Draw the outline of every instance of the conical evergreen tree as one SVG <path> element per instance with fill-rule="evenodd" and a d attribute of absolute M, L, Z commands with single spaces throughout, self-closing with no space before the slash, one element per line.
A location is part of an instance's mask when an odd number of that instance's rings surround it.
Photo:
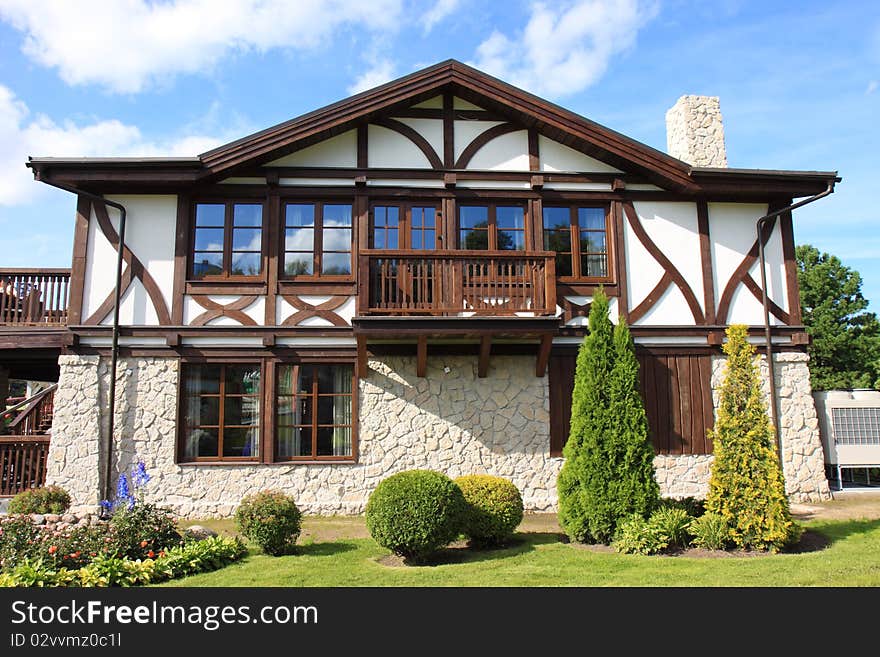
<path fill-rule="evenodd" d="M 714 428 L 709 432 L 714 442 L 714 458 L 705 510 L 721 515 L 729 524 L 732 541 L 739 547 L 778 550 L 797 533 L 797 529 L 792 520 L 774 440 L 774 432 L 762 397 L 754 347 L 747 342 L 747 328 L 742 325 L 731 325 L 727 331 L 727 341 L 722 349 L 727 356 L 725 377 L 720 392 L 720 403 Z"/>
<path fill-rule="evenodd" d="M 589 332 L 581 346 L 578 354 L 572 403 L 571 429 L 568 441 L 563 449 L 564 463 L 558 479 L 559 519 L 562 528 L 572 540 L 583 542 L 610 542 L 619 522 L 632 512 L 646 514 L 656 505 L 658 494 L 657 485 L 653 478 L 653 452 L 647 440 L 647 425 L 638 387 L 638 367 L 628 329 L 623 325 L 615 330 L 608 316 L 608 299 L 600 289 L 594 296 L 589 317 Z"/>

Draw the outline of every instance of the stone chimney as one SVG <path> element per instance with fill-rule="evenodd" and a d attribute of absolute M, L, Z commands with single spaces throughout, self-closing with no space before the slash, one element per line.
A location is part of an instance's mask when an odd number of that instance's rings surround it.
<path fill-rule="evenodd" d="M 694 166 L 711 167 L 727 167 L 727 162 L 722 118 L 719 97 L 688 95 L 680 97 L 673 107 L 666 112 L 667 140 L 667 149 L 669 154 Z"/>

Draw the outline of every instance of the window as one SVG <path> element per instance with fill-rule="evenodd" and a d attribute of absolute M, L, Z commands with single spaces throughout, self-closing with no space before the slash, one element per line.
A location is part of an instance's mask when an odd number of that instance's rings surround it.
<path fill-rule="evenodd" d="M 220 203 L 196 203 L 195 208 L 195 217 L 193 237 L 193 252 L 191 274 L 193 279 L 242 277 L 259 276 L 262 271 L 262 238 L 263 206 L 259 203 L 224 202 Z"/>
<path fill-rule="evenodd" d="M 261 417 L 261 367 L 259 363 L 237 364 L 198 364 L 184 363 L 182 371 L 182 434 L 181 457 L 183 461 L 216 460 L 257 460 L 259 456 Z"/>
<path fill-rule="evenodd" d="M 525 212 L 523 206 L 491 205 L 462 205 L 459 209 L 459 248 L 466 250 L 501 250 L 524 251 L 526 242 L 525 231 Z"/>
<path fill-rule="evenodd" d="M 352 395 L 354 374 L 352 365 L 300 365 L 282 364 L 277 367 L 276 410 L 276 456 L 278 460 L 353 459 L 352 431 Z"/>
<path fill-rule="evenodd" d="M 352 273 L 352 204 L 312 202 L 306 203 L 288 203 L 285 207 L 285 235 L 283 259 L 283 271 L 285 276 L 339 276 L 350 277 Z"/>
<path fill-rule="evenodd" d="M 545 206 L 543 210 L 544 250 L 556 252 L 556 272 L 558 277 L 569 277 L 579 279 L 604 279 L 608 277 L 608 264 L 606 207 L 549 207 Z"/>
<path fill-rule="evenodd" d="M 437 234 L 439 213 L 434 205 L 400 204 L 398 205 L 376 205 L 371 208 L 370 248 L 395 250 L 399 249 L 416 250 L 432 250 L 437 248 L 439 239 Z"/>

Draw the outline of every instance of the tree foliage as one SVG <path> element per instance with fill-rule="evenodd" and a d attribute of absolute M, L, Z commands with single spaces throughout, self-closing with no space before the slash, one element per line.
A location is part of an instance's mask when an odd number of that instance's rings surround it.
<path fill-rule="evenodd" d="M 853 388 L 880 387 L 880 324 L 875 313 L 867 311 L 868 303 L 861 293 L 862 279 L 858 272 L 847 267 L 835 256 L 823 253 L 811 245 L 799 245 L 796 250 L 803 322 L 813 341 L 809 348 L 811 383 L 814 390 L 825 390 L 837 388 Z"/>
<path fill-rule="evenodd" d="M 738 547 L 777 550 L 793 538 L 798 530 L 792 521 L 774 441 L 774 434 L 762 396 L 755 359 L 755 348 L 747 342 L 747 328 L 743 325 L 731 325 L 727 331 L 728 339 L 723 348 L 728 359 L 714 428 L 710 432 L 714 445 L 715 458 L 712 467 L 705 511 L 722 516 L 730 527 L 730 538 Z"/>
<path fill-rule="evenodd" d="M 600 289 L 593 298 L 589 320 L 589 331 L 578 353 L 573 395 L 570 437 L 563 450 L 565 461 L 558 480 L 560 524 L 571 539 L 580 542 L 610 542 L 619 524 L 634 513 L 647 517 L 659 501 L 659 489 L 654 478 L 653 449 L 648 439 L 648 428 L 639 388 L 639 369 L 629 331 L 623 320 L 614 329 L 608 317 L 608 299 Z"/>

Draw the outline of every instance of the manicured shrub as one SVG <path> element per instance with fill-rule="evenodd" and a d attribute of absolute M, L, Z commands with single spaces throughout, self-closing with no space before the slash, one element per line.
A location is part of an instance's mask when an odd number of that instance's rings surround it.
<path fill-rule="evenodd" d="M 201 572 L 205 572 L 221 568 L 243 557 L 247 552 L 245 545 L 239 538 L 213 536 L 170 549 L 163 556 L 156 560 L 157 568 L 164 578 L 176 578 Z"/>
<path fill-rule="evenodd" d="M 730 528 L 726 519 L 719 514 L 708 512 L 702 516 L 693 520 L 688 528 L 693 537 L 691 545 L 709 550 L 720 550 L 725 549 L 731 544 L 730 533 Z"/>
<path fill-rule="evenodd" d="M 108 545 L 110 553 L 115 556 L 133 559 L 147 558 L 180 544 L 182 540 L 175 521 L 170 510 L 153 504 L 141 502 L 128 507 L 118 506 L 111 519 Z"/>
<path fill-rule="evenodd" d="M 654 477 L 653 463 L 654 453 L 648 438 L 648 428 L 639 386 L 639 368 L 629 331 L 623 319 L 614 328 L 608 317 L 608 300 L 601 288 L 593 297 L 589 319 L 589 331 L 578 353 L 572 404 L 570 436 L 563 450 L 565 461 L 558 479 L 559 503 L 559 522 L 566 533 L 573 541 L 609 543 L 614 536 L 618 524 L 633 513 L 646 517 L 658 505 L 659 489 Z"/>
<path fill-rule="evenodd" d="M 619 552 L 633 554 L 642 554 L 647 555 L 659 553 L 665 549 L 668 545 L 667 537 L 653 524 L 638 513 L 631 515 L 619 522 L 612 545 Z"/>
<path fill-rule="evenodd" d="M 504 478 L 488 475 L 467 475 L 456 479 L 455 482 L 461 490 L 467 505 L 464 513 L 462 530 L 474 545 L 481 546 L 499 545 L 511 536 L 523 517 L 523 504 L 520 492 L 512 482 Z"/>
<path fill-rule="evenodd" d="M 684 548 L 688 546 L 691 537 L 689 527 L 693 519 L 683 508 L 663 507 L 656 510 L 651 516 L 648 522 L 655 531 L 664 538 L 668 548 Z"/>
<path fill-rule="evenodd" d="M 747 342 L 747 327 L 733 324 L 727 331 L 727 341 L 723 348 L 727 361 L 715 426 L 710 434 L 713 440 L 715 457 L 712 467 L 706 506 L 706 511 L 722 516 L 730 528 L 730 538 L 737 547 L 776 551 L 790 541 L 796 529 L 792 521 L 782 473 L 778 460 L 773 431 L 762 395 L 755 360 L 755 348 Z"/>
<path fill-rule="evenodd" d="M 244 497 L 235 514 L 237 526 L 242 534 L 259 545 L 265 553 L 276 556 L 289 552 L 295 544 L 301 530 L 302 514 L 295 503 L 294 498 L 280 491 L 268 490 Z"/>
<path fill-rule="evenodd" d="M 394 474 L 383 480 L 371 494 L 366 507 L 366 523 L 371 535 L 376 542 L 396 554 L 413 562 L 419 562 L 457 537 L 461 531 L 467 504 L 460 488 L 444 474 L 428 470 L 412 470 Z"/>
<path fill-rule="evenodd" d="M 70 495 L 62 488 L 58 486 L 47 486 L 47 487 L 31 489 L 20 492 L 9 502 L 8 513 L 13 514 L 63 514 L 68 510 L 71 504 Z"/>

